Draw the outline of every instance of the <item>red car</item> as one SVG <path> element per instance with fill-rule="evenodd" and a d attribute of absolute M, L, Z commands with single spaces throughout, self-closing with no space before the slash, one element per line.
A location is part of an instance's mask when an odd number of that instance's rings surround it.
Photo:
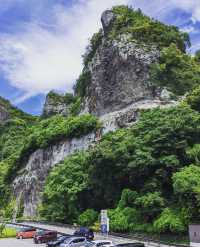
<path fill-rule="evenodd" d="M 36 233 L 36 229 L 34 228 L 24 228 L 18 232 L 17 233 L 16 238 L 19 239 L 24 239 L 33 238 Z"/>
<path fill-rule="evenodd" d="M 57 239 L 57 232 L 55 231 L 38 231 L 40 232 L 36 232 L 36 234 L 34 236 L 34 243 L 37 244 L 46 243 L 50 241 L 52 241 Z"/>

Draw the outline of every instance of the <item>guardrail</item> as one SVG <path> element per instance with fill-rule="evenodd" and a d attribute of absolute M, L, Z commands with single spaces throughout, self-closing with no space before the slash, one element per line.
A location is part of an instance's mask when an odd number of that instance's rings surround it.
<path fill-rule="evenodd" d="M 109 236 L 112 237 L 122 238 L 139 241 L 143 242 L 154 247 L 161 247 L 162 244 L 162 246 L 171 247 L 193 247 L 189 245 L 177 244 L 172 244 L 166 243 L 166 242 L 161 240 L 157 240 L 153 238 L 151 238 L 137 234 L 127 234 L 121 233 L 109 232 Z M 38 224 L 40 224 L 48 226 L 55 226 L 62 227 L 75 230 L 79 227 L 78 226 L 66 224 L 55 222 L 40 221 L 32 220 L 24 220 L 22 224 L 22 221 L 18 221 L 17 223 L 10 223 L 10 224 L 27 227 L 30 226 L 31 223 Z M 44 228 L 36 227 L 36 228 L 41 230 L 45 230 Z M 61 232 L 57 232 L 62 235 L 68 235 Z M 27 222 L 29 225 L 23 224 Z M 100 232 L 96 232 L 96 234 L 100 234 Z"/>

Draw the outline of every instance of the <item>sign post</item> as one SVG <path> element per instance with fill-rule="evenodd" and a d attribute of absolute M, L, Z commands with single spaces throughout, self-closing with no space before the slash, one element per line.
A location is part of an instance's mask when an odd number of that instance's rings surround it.
<path fill-rule="evenodd" d="M 108 237 L 109 227 L 109 219 L 107 215 L 107 210 L 101 210 L 101 232 L 103 235 L 107 235 Z"/>

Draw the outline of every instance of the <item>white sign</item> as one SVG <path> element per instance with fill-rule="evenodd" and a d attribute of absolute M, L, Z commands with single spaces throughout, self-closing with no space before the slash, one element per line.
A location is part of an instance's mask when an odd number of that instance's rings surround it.
<path fill-rule="evenodd" d="M 109 218 L 107 218 L 107 232 L 109 232 Z"/>
<path fill-rule="evenodd" d="M 107 214 L 107 210 L 101 210 L 101 225 L 106 225 L 107 223 L 107 217 L 108 219 Z"/>
<path fill-rule="evenodd" d="M 109 232 L 109 219 L 107 214 L 107 210 L 101 210 L 101 232 L 104 234 Z"/>

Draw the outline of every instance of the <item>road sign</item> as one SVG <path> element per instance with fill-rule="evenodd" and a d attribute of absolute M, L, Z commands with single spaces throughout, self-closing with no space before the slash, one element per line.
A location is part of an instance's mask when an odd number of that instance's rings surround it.
<path fill-rule="evenodd" d="M 101 231 L 104 235 L 106 232 L 106 235 L 109 231 L 109 219 L 107 215 L 107 210 L 101 210 Z"/>
<path fill-rule="evenodd" d="M 106 225 L 107 223 L 107 210 L 101 210 L 101 225 Z"/>
<path fill-rule="evenodd" d="M 101 227 L 101 232 L 102 234 L 106 234 L 108 232 L 107 229 L 107 224 L 102 224 Z"/>

